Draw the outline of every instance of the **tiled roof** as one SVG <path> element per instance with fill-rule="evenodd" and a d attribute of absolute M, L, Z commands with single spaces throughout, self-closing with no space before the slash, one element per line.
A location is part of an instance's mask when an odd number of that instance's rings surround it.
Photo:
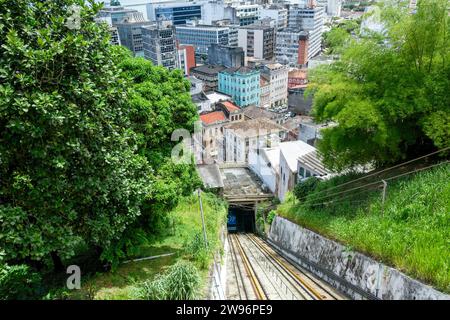
<path fill-rule="evenodd" d="M 276 118 L 277 114 L 259 107 L 253 106 L 249 106 L 243 109 L 243 111 L 245 116 L 251 119 L 265 118 L 270 119 Z"/>
<path fill-rule="evenodd" d="M 200 117 L 201 121 L 205 124 L 210 124 L 218 122 L 227 120 L 226 116 L 225 115 L 222 111 L 215 111 L 206 114 L 200 115 Z"/>
<path fill-rule="evenodd" d="M 231 113 L 235 111 L 239 111 L 240 109 L 240 107 L 236 106 L 236 105 L 229 101 L 225 101 L 221 103 L 223 104 L 223 106 Z"/>
<path fill-rule="evenodd" d="M 247 67 L 231 67 L 233 68 L 228 68 L 220 72 L 225 73 L 232 74 L 236 73 L 245 74 L 249 73 L 258 72 L 258 71 L 251 69 Z"/>
<path fill-rule="evenodd" d="M 236 134 L 242 137 L 255 137 L 261 135 L 266 135 L 270 133 L 274 133 L 282 131 L 286 131 L 286 129 L 279 125 L 275 122 L 271 120 L 264 118 L 254 119 L 245 121 L 235 122 L 230 124 L 226 126 L 226 129 L 231 130 Z"/>

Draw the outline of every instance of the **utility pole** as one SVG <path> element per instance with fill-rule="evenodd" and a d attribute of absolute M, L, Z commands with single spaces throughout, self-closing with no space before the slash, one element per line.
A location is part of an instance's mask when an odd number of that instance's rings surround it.
<path fill-rule="evenodd" d="M 382 180 L 383 185 L 382 198 L 382 215 L 384 215 L 384 209 L 386 197 L 387 182 L 384 180 Z"/>
<path fill-rule="evenodd" d="M 202 223 L 203 233 L 205 245 L 206 249 L 208 246 L 207 237 L 205 224 L 204 217 L 203 207 L 202 202 L 201 193 L 201 189 L 198 189 L 198 195 L 200 208 L 201 214 Z"/>

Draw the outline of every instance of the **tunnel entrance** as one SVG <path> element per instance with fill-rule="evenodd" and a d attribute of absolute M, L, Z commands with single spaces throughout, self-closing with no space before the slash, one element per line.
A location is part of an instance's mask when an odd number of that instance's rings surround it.
<path fill-rule="evenodd" d="M 230 205 L 229 209 L 228 214 L 227 226 L 228 232 L 240 232 L 251 233 L 255 232 L 255 223 L 254 208 L 250 205 Z"/>

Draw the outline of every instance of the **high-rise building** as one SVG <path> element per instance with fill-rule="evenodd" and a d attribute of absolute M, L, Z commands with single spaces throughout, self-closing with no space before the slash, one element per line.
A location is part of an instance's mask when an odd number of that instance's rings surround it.
<path fill-rule="evenodd" d="M 306 31 L 302 31 L 297 28 L 286 28 L 277 32 L 276 41 L 276 60 L 281 63 L 287 65 L 294 67 L 303 66 L 307 64 L 309 59 L 308 48 L 309 40 L 309 33 Z"/>
<path fill-rule="evenodd" d="M 252 57 L 257 59 L 261 59 L 270 60 L 274 58 L 275 40 L 275 28 L 268 25 L 260 24 L 254 24 L 242 27 L 238 31 L 238 46 L 243 48 L 245 52 L 247 57 Z"/>
<path fill-rule="evenodd" d="M 229 28 L 225 27 L 209 25 L 205 25 L 194 23 L 186 25 L 180 25 L 176 26 L 177 38 L 180 44 L 185 44 L 194 45 L 196 54 L 203 54 L 203 55 L 208 53 L 208 48 L 211 44 L 215 44 L 228 45 L 229 41 L 228 40 Z"/>
<path fill-rule="evenodd" d="M 259 20 L 261 16 L 261 6 L 257 4 L 243 4 L 239 2 L 231 3 L 227 3 L 224 1 L 208 1 L 203 4 L 202 11 L 202 19 L 204 23 L 208 24 L 212 24 L 214 21 L 226 19 L 230 20 L 232 24 L 237 24 L 243 26 L 251 24 Z"/>
<path fill-rule="evenodd" d="M 244 50 L 240 47 L 225 46 L 223 45 L 213 44 L 209 46 L 208 53 L 208 61 L 207 59 L 208 64 L 217 65 L 222 65 L 228 68 L 236 67 L 240 67 L 245 65 L 245 55 Z"/>
<path fill-rule="evenodd" d="M 257 70 L 253 70 L 246 67 L 241 67 L 237 68 L 228 68 L 218 73 L 218 78 L 219 92 L 232 96 L 233 99 L 236 104 L 241 107 L 245 107 L 251 105 L 259 106 L 260 84 L 260 72 Z"/>
<path fill-rule="evenodd" d="M 319 6 L 313 7 L 303 7 L 296 5 L 290 5 L 288 13 L 288 27 L 302 30 L 308 32 L 308 60 L 318 54 L 321 50 L 321 46 L 323 30 L 324 18 L 324 8 Z"/>
<path fill-rule="evenodd" d="M 137 10 L 126 8 L 121 5 L 119 1 L 111 1 L 109 6 L 106 6 L 100 10 L 98 15 L 101 19 L 106 17 L 111 19 L 111 24 L 114 25 L 121 22 L 126 15 L 131 13 L 135 13 L 138 12 Z"/>
<path fill-rule="evenodd" d="M 108 27 L 110 32 L 111 40 L 110 38 L 110 43 L 113 45 L 121 45 L 120 39 L 117 27 L 112 25 L 112 21 L 110 16 L 97 16 L 95 19 L 96 22 L 102 24 L 100 23 L 105 23 Z"/>
<path fill-rule="evenodd" d="M 202 6 L 203 2 L 199 1 L 186 2 L 178 1 L 169 1 L 153 1 L 147 5 L 147 13 L 149 20 L 153 21 L 164 20 L 171 20 L 174 25 L 181 25 L 185 24 L 190 20 L 202 20 Z"/>
<path fill-rule="evenodd" d="M 280 5 L 270 5 L 272 6 L 267 6 L 261 9 L 261 18 L 270 18 L 276 21 L 276 25 L 278 30 L 287 27 L 288 19 L 288 10 L 284 7 Z"/>
<path fill-rule="evenodd" d="M 145 20 L 142 13 L 138 12 L 133 12 L 131 13 L 127 13 L 123 19 L 118 23 L 116 25 L 120 38 L 121 44 L 131 50 L 135 56 L 144 56 L 144 51 L 142 37 L 142 27 L 144 26 L 151 25 L 151 22 Z"/>
<path fill-rule="evenodd" d="M 163 66 L 169 69 L 174 69 L 179 67 L 178 60 L 179 58 L 177 50 L 177 45 L 175 33 L 175 29 L 171 21 L 159 21 L 151 25 L 142 27 L 143 49 L 145 58 L 153 62 L 154 65 Z"/>

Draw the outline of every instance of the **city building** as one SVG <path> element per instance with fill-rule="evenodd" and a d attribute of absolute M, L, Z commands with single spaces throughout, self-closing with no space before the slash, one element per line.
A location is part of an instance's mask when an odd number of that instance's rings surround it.
<path fill-rule="evenodd" d="M 143 45 L 144 57 L 153 62 L 154 65 L 166 67 L 171 70 L 179 67 L 179 59 L 175 34 L 175 30 L 172 21 L 159 21 L 152 24 L 141 28 Z"/>
<path fill-rule="evenodd" d="M 222 65 L 228 68 L 236 67 L 240 67 L 244 66 L 245 62 L 245 54 L 243 49 L 239 47 L 226 46 L 226 45 L 211 44 L 208 49 L 208 58 L 207 63 L 214 65 Z"/>
<path fill-rule="evenodd" d="M 269 147 L 277 144 L 285 138 L 286 133 L 284 128 L 271 120 L 264 118 L 255 119 L 244 121 L 240 121 L 226 125 L 224 129 L 225 161 L 246 164 L 248 164 L 250 151 L 255 149 Z"/>
<path fill-rule="evenodd" d="M 294 67 L 299 67 L 307 65 L 309 58 L 309 33 L 301 30 L 297 28 L 286 28 L 277 32 L 276 39 L 276 60 L 281 63 L 287 65 Z"/>
<path fill-rule="evenodd" d="M 276 21 L 276 24 L 277 30 L 282 29 L 287 27 L 288 21 L 288 10 L 284 7 L 280 5 L 272 5 L 261 8 L 261 19 L 266 18 L 270 18 Z"/>
<path fill-rule="evenodd" d="M 117 27 L 120 39 L 122 45 L 128 48 L 136 56 L 144 57 L 143 39 L 142 34 L 142 27 L 147 26 L 153 24 L 149 21 L 145 20 L 143 14 L 139 12 L 133 12 L 131 13 L 127 13 L 121 21 L 115 24 L 116 28 Z"/>
<path fill-rule="evenodd" d="M 274 108 L 282 106 L 287 106 L 288 88 L 288 68 L 280 63 L 270 63 L 262 65 L 259 69 L 261 73 L 266 75 L 269 80 L 270 86 L 270 108 Z"/>
<path fill-rule="evenodd" d="M 120 38 L 117 27 L 112 25 L 112 20 L 110 16 L 102 16 L 104 17 L 97 16 L 95 19 L 96 22 L 100 24 L 103 23 L 105 23 L 108 27 L 110 32 L 111 40 L 110 38 L 110 43 L 113 45 L 121 45 Z"/>
<path fill-rule="evenodd" d="M 146 5 L 148 19 L 152 21 L 165 20 L 171 20 L 174 25 L 182 25 L 186 23 L 191 20 L 202 20 L 202 2 L 200 1 L 185 2 L 177 1 L 168 1 L 160 0 L 162 1 L 151 2 Z"/>
<path fill-rule="evenodd" d="M 260 80 L 260 102 L 259 104 L 260 108 L 266 109 L 270 107 L 270 81 L 266 75 L 262 74 L 261 73 Z"/>
<path fill-rule="evenodd" d="M 336 125 L 336 124 L 332 122 L 326 123 L 318 123 L 314 122 L 313 118 L 309 117 L 303 117 L 299 125 L 299 134 L 298 139 L 315 147 L 317 141 L 322 138 L 321 131 L 326 128 L 329 128 Z"/>
<path fill-rule="evenodd" d="M 297 5 L 290 5 L 288 12 L 288 28 L 294 28 L 309 32 L 308 33 L 308 59 L 309 59 L 317 55 L 321 50 L 321 46 L 323 30 L 324 20 L 324 7 L 319 6 L 315 6 L 305 7 Z"/>
<path fill-rule="evenodd" d="M 305 92 L 307 88 L 307 84 L 302 85 L 298 85 L 294 87 L 288 89 L 288 107 L 290 111 L 296 114 L 301 115 L 309 115 L 312 108 L 312 95 L 305 96 Z"/>
<path fill-rule="evenodd" d="M 238 46 L 243 48 L 247 57 L 253 57 L 259 59 L 271 60 L 274 58 L 275 42 L 275 28 L 268 25 L 260 24 L 254 24 L 239 28 L 238 33 Z"/>
<path fill-rule="evenodd" d="M 284 201 L 287 192 L 292 191 L 299 180 L 297 174 L 298 166 L 297 159 L 303 156 L 308 153 L 316 150 L 314 147 L 302 141 L 291 141 L 284 143 L 280 144 L 279 174 L 278 189 L 278 197 L 280 201 Z"/>
<path fill-rule="evenodd" d="M 288 88 L 294 88 L 298 86 L 307 84 L 307 69 L 298 69 L 294 68 L 289 70 L 288 75 Z"/>
<path fill-rule="evenodd" d="M 208 52 L 208 48 L 211 44 L 215 44 L 228 45 L 228 38 L 229 28 L 225 27 L 209 25 L 203 25 L 193 22 L 187 25 L 177 25 L 176 30 L 177 38 L 180 44 L 186 44 L 193 45 L 195 49 L 196 54 L 202 55 L 206 55 Z"/>
<path fill-rule="evenodd" d="M 218 74 L 226 68 L 222 66 L 218 65 L 202 65 L 191 69 L 190 74 L 203 81 L 204 85 L 203 89 L 205 92 L 212 91 L 218 91 Z"/>
<path fill-rule="evenodd" d="M 241 3 L 237 1 L 233 3 L 225 3 L 225 1 L 208 1 L 203 4 L 202 11 L 202 18 L 203 22 L 207 24 L 211 24 L 215 21 L 226 19 L 231 21 L 232 24 L 236 24 L 242 26 L 248 25 L 254 23 L 260 19 L 261 10 L 261 6 L 257 4 L 249 4 Z"/>
<path fill-rule="evenodd" d="M 183 71 L 185 75 L 190 75 L 190 69 L 196 67 L 195 50 L 193 46 L 189 45 L 178 45 L 177 52 L 178 50 L 178 67 Z"/>
<path fill-rule="evenodd" d="M 297 162 L 297 183 L 303 181 L 308 178 L 313 176 L 318 178 L 322 180 L 329 178 L 333 175 L 333 172 L 325 167 L 322 162 L 322 158 L 318 152 L 315 150 L 298 157 Z"/>
<path fill-rule="evenodd" d="M 246 67 L 240 67 L 236 68 L 228 68 L 218 73 L 218 91 L 230 95 L 236 104 L 241 107 L 245 107 L 251 105 L 259 105 L 260 83 L 260 71 L 250 69 Z"/>
<path fill-rule="evenodd" d="M 283 114 L 274 112 L 266 109 L 255 106 L 249 106 L 245 108 L 243 108 L 243 113 L 245 121 L 246 120 L 251 120 L 256 119 L 263 118 L 271 120 L 276 123 L 281 125 L 282 124 L 284 119 Z"/>
<path fill-rule="evenodd" d="M 137 10 L 126 8 L 121 5 L 119 1 L 111 1 L 110 4 L 102 8 L 99 12 L 98 17 L 101 18 L 110 18 L 111 23 L 114 27 L 117 23 L 120 23 L 127 14 L 139 12 Z"/>

